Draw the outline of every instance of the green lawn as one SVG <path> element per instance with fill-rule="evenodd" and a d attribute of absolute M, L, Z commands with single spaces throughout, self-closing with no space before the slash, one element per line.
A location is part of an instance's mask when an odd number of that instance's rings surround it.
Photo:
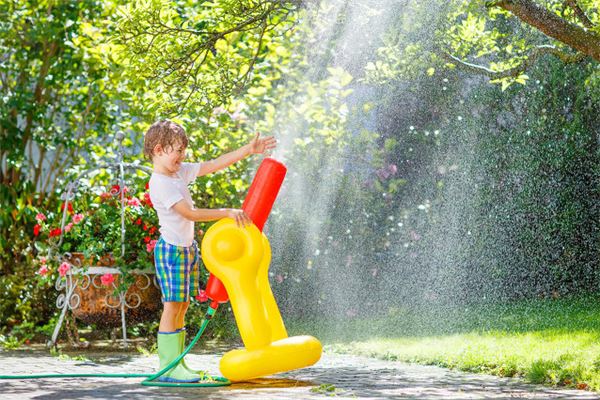
<path fill-rule="evenodd" d="M 392 309 L 384 316 L 363 319 L 357 318 L 340 321 L 323 321 L 310 324 L 290 324 L 290 333 L 309 332 L 320 339 L 329 351 L 346 352 L 388 359 L 442 366 L 472 372 L 478 372 L 504 376 L 520 376 L 532 382 L 575 387 L 582 389 L 600 390 L 600 298 L 587 297 L 555 300 L 542 300 L 497 304 L 482 304 L 466 307 L 433 307 L 424 310 Z"/>

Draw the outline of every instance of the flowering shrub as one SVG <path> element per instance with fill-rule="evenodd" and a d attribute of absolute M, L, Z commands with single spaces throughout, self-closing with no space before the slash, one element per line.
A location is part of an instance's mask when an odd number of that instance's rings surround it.
<path fill-rule="evenodd" d="M 52 278 L 57 274 L 64 277 L 69 270 L 72 262 L 76 264 L 75 260 L 63 255 L 67 255 L 79 250 L 84 242 L 85 233 L 86 229 L 83 222 L 85 218 L 84 214 L 80 213 L 75 213 L 72 203 L 69 203 L 67 214 L 64 213 L 64 202 L 59 209 L 48 212 L 39 212 L 36 216 L 36 224 L 33 229 L 34 236 L 36 239 L 36 246 L 41 254 L 47 254 L 47 248 L 52 246 L 55 250 L 55 254 L 50 258 L 42 256 L 37 259 L 37 274 L 43 278 Z M 61 230 L 63 214 L 65 218 L 64 226 Z M 65 261 L 69 259 L 70 263 Z"/>
<path fill-rule="evenodd" d="M 125 245 L 123 258 L 115 257 L 119 266 L 122 270 L 141 269 L 145 270 L 153 268 L 153 252 L 159 235 L 158 226 L 158 220 L 149 196 L 146 184 L 146 190 L 138 196 L 130 195 L 126 187 L 125 210 Z M 113 254 L 117 255 L 121 254 L 121 242 L 120 238 L 115 242 L 118 246 L 113 246 Z M 113 206 L 113 210 L 116 209 L 120 212 L 120 199 L 113 198 L 109 200 L 117 203 Z M 111 226 L 120 236 L 120 214 L 116 225 Z"/>
<path fill-rule="evenodd" d="M 147 190 L 135 194 L 127 185 L 121 189 L 118 185 L 114 185 L 104 192 L 85 191 L 68 203 L 66 214 L 64 202 L 59 209 L 48 212 L 39 212 L 36 218 L 37 224 L 33 227 L 39 253 L 43 255 L 37 259 L 37 274 L 45 280 L 52 280 L 58 276 L 65 276 L 73 265 L 84 269 L 91 265 L 109 264 L 120 269 L 125 278 L 118 283 L 127 282 L 127 273 L 136 270 L 147 270 L 153 268 L 153 251 L 159 234 L 156 215 L 153 209 Z M 110 286 L 115 280 L 114 276 L 107 274 L 100 279 L 104 285 Z M 122 221 L 125 229 L 125 240 L 121 240 Z M 79 259 L 71 255 L 76 252 L 84 254 Z M 51 247 L 53 257 L 45 257 Z M 123 222 L 121 207 L 121 193 L 123 197 Z"/>

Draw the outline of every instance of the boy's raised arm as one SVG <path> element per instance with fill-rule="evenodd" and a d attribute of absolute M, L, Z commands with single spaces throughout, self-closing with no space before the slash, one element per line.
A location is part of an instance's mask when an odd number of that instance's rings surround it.
<path fill-rule="evenodd" d="M 223 169 L 252 154 L 261 154 L 276 147 L 276 139 L 272 136 L 264 137 L 260 137 L 260 133 L 256 133 L 256 136 L 247 144 L 234 151 L 225 154 L 215 159 L 202 163 L 197 175 L 198 176 L 203 176 Z"/>

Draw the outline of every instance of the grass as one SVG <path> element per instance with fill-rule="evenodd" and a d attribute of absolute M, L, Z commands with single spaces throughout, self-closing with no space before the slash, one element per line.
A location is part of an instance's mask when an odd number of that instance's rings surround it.
<path fill-rule="evenodd" d="M 320 394 L 331 397 L 336 397 L 339 395 L 344 395 L 346 392 L 346 390 L 340 389 L 335 386 L 336 385 L 330 384 L 321 384 L 310 389 L 310 392 Z"/>
<path fill-rule="evenodd" d="M 384 315 L 333 321 L 317 321 L 310 324 L 290 324 L 290 333 L 309 332 L 323 341 L 329 351 L 358 354 L 385 359 L 440 366 L 464 371 L 490 374 L 508 377 L 521 377 L 530 382 L 600 391 L 600 297 L 586 297 L 552 300 L 548 299 L 507 303 L 489 303 L 460 307 L 455 305 L 414 309 L 391 308 Z"/>

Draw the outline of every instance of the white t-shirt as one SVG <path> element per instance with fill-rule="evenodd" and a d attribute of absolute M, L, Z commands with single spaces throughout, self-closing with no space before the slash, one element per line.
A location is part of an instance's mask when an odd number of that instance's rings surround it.
<path fill-rule="evenodd" d="M 182 163 L 176 177 L 171 177 L 166 175 L 155 173 L 152 174 L 149 182 L 149 195 L 158 216 L 161 235 L 166 242 L 173 245 L 188 247 L 192 245 L 194 238 L 194 222 L 185 218 L 173 209 L 173 205 L 182 200 L 185 200 L 191 208 L 195 207 L 189 190 L 187 185 L 195 180 L 199 171 L 201 163 Z"/>

